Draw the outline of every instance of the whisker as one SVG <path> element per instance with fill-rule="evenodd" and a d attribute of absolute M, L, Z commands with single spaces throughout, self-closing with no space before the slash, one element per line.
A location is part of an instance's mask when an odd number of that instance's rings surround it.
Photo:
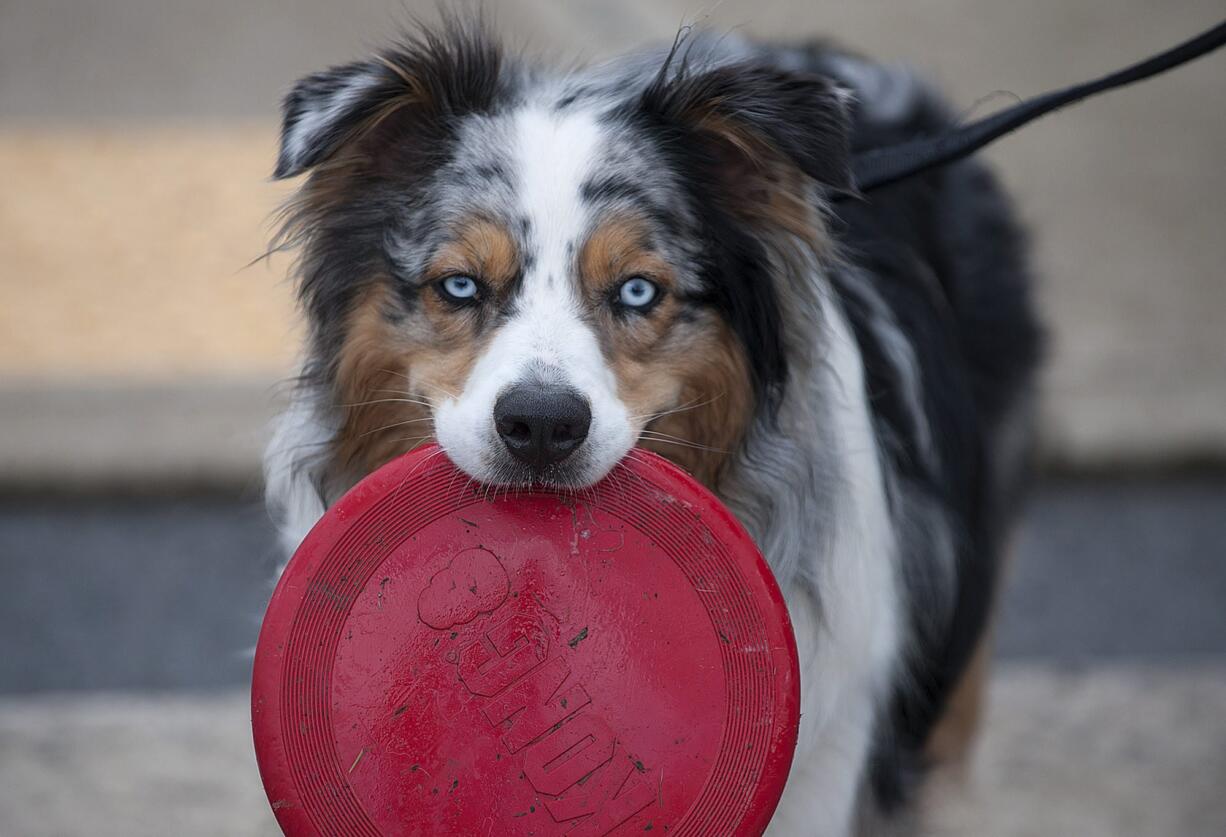
<path fill-rule="evenodd" d="M 426 421 L 434 421 L 432 416 L 415 418 L 386 425 L 381 427 L 366 431 L 358 435 L 357 439 L 363 437 L 376 433 L 388 430 L 393 428 Z"/>
<path fill-rule="evenodd" d="M 431 461 L 433 459 L 440 456 L 444 453 L 443 449 L 440 447 L 422 459 L 418 466 L 420 467 Z"/>
<path fill-rule="evenodd" d="M 644 430 L 640 432 L 640 438 L 664 444 L 672 444 L 705 451 L 724 454 L 728 453 L 728 451 L 692 442 L 669 434 L 665 434 L 658 431 Z"/>
<path fill-rule="evenodd" d="M 466 473 L 457 467 L 449 481 L 446 493 L 447 496 L 451 496 L 457 477 Z M 443 450 L 440 446 L 440 452 Z"/>
<path fill-rule="evenodd" d="M 627 454 L 627 458 L 633 458 L 633 461 L 640 464 L 649 466 L 647 460 L 642 457 L 638 450 L 632 448 Z M 627 468 L 626 473 L 628 477 L 632 477 L 636 479 L 642 487 L 649 488 L 647 481 L 638 473 L 634 469 Z"/>
<path fill-rule="evenodd" d="M 396 442 L 411 442 L 410 450 L 420 445 L 420 444 L 433 438 L 433 434 L 417 437 L 401 437 L 390 440 Z"/>
<path fill-rule="evenodd" d="M 727 454 L 728 451 L 719 449 L 712 447 L 677 439 L 645 437 L 644 441 L 652 443 L 673 445 L 706 452 L 721 454 Z"/>
<path fill-rule="evenodd" d="M 433 406 L 427 402 L 409 398 L 385 398 L 383 399 L 375 399 L 367 401 L 337 405 L 343 409 L 348 409 L 384 403 L 404 403 L 413 404 L 429 408 Z"/>
<path fill-rule="evenodd" d="M 403 389 L 379 388 L 375 388 L 370 391 L 375 392 L 386 393 L 412 399 L 420 400 L 410 390 Z"/>
<path fill-rule="evenodd" d="M 453 400 L 458 400 L 458 396 L 441 386 L 427 381 L 422 381 L 421 383 L 426 386 L 432 387 L 441 392 Z"/>
<path fill-rule="evenodd" d="M 444 452 L 440 449 L 427 456 L 415 465 L 402 479 L 397 487 L 394 497 L 399 497 L 411 477 L 423 466 L 436 456 Z M 414 448 L 422 441 L 430 439 L 432 437 L 425 437 L 422 439 L 418 439 L 416 444 L 413 445 L 410 450 Z M 393 441 L 413 441 L 406 438 Z"/>
<path fill-rule="evenodd" d="M 630 420 L 640 420 L 648 423 L 665 416 L 700 408 L 708 405 L 725 396 L 726 392 L 721 392 L 703 401 L 696 403 L 697 399 L 693 399 L 689 402 L 671 409 L 655 413 L 651 413 L 634 416 L 629 416 Z"/>

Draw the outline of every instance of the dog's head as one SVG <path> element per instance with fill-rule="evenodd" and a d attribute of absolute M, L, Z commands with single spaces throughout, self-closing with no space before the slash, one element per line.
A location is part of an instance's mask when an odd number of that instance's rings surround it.
<path fill-rule="evenodd" d="M 840 92 L 821 77 L 790 73 L 756 60 L 700 61 L 680 50 L 578 73 L 553 75 L 509 61 L 480 31 L 456 25 L 412 39 L 370 60 L 304 78 L 286 99 L 277 178 L 310 173 L 288 212 L 287 239 L 303 248 L 299 290 L 312 328 L 310 375 L 337 413 L 330 461 L 340 481 L 352 480 L 414 445 L 434 437 L 458 466 L 483 483 L 587 486 L 606 474 L 637 443 L 656 448 L 712 484 L 756 414 L 778 397 L 788 366 L 780 313 L 790 294 L 781 264 L 795 248 L 821 248 L 820 193 L 848 183 L 845 115 Z"/>

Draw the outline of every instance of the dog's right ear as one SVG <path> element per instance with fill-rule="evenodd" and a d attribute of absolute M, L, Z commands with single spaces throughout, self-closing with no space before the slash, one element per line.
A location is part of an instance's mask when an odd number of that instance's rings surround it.
<path fill-rule="evenodd" d="M 283 117 L 280 150 L 274 177 L 280 179 L 296 176 L 330 156 L 351 136 L 370 120 L 381 106 L 393 100 L 395 86 L 384 67 L 373 62 L 359 62 L 336 67 L 301 79 L 281 105 Z"/>
<path fill-rule="evenodd" d="M 343 146 L 363 135 L 392 113 L 408 108 L 421 118 L 432 120 L 445 127 L 447 121 L 465 113 L 491 109 L 502 87 L 502 52 L 479 26 L 448 22 L 441 31 L 427 30 L 368 61 L 343 65 L 302 78 L 284 100 L 280 151 L 274 175 L 276 180 L 296 176 L 330 158 Z"/>

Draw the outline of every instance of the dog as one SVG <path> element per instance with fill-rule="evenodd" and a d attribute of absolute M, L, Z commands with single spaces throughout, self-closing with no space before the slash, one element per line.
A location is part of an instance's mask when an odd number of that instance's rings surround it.
<path fill-rule="evenodd" d="M 802 717 L 794 764 L 769 833 L 844 836 L 909 822 L 926 768 L 964 752 L 974 730 L 988 630 L 1006 540 L 1027 480 L 1035 383 L 1043 337 L 1033 309 L 1025 240 L 1002 188 L 979 162 L 961 161 L 864 196 L 856 194 L 849 167 L 852 154 L 948 129 L 955 118 L 935 93 L 912 75 L 821 41 L 786 46 L 685 31 L 673 44 L 589 68 L 556 71 L 506 53 L 480 24 L 453 21 L 409 35 L 379 55 L 302 78 L 285 99 L 276 178 L 307 176 L 286 210 L 278 247 L 298 250 L 297 289 L 310 332 L 301 376 L 266 454 L 267 498 L 289 553 L 340 494 L 389 459 L 430 440 L 480 484 L 581 489 L 600 480 L 637 444 L 685 467 L 733 510 L 761 548 L 786 598 L 800 654 Z"/>

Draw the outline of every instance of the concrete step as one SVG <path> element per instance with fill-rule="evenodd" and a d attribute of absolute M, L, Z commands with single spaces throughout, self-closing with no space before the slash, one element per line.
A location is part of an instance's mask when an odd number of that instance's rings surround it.
<path fill-rule="evenodd" d="M 993 679 L 980 749 L 968 775 L 941 777 L 927 802 L 927 834 L 955 837 L 1155 837 L 1219 837 L 1226 812 L 1226 657 L 1194 666 L 1109 665 L 1077 670 L 1030 664 L 1002 665 Z M 249 706 L 244 691 L 202 695 L 61 694 L 0 700 L 0 822 L 10 837 L 214 837 L 269 837 L 278 833 L 259 783 L 250 741 Z"/>
<path fill-rule="evenodd" d="M 5 605 L 0 608 L 0 694 L 60 690 L 200 689 L 239 686 L 247 681 L 252 649 L 279 556 L 271 526 L 255 494 L 244 500 L 231 497 L 16 499 L 0 502 L 0 575 L 5 581 Z M 1171 481 L 1062 480 L 1041 486 L 1019 532 L 996 634 L 998 653 L 1006 659 L 1084 665 L 1105 661 L 1148 662 L 1193 661 L 1226 653 L 1226 563 L 1221 559 L 1226 538 L 1226 477 Z"/>

